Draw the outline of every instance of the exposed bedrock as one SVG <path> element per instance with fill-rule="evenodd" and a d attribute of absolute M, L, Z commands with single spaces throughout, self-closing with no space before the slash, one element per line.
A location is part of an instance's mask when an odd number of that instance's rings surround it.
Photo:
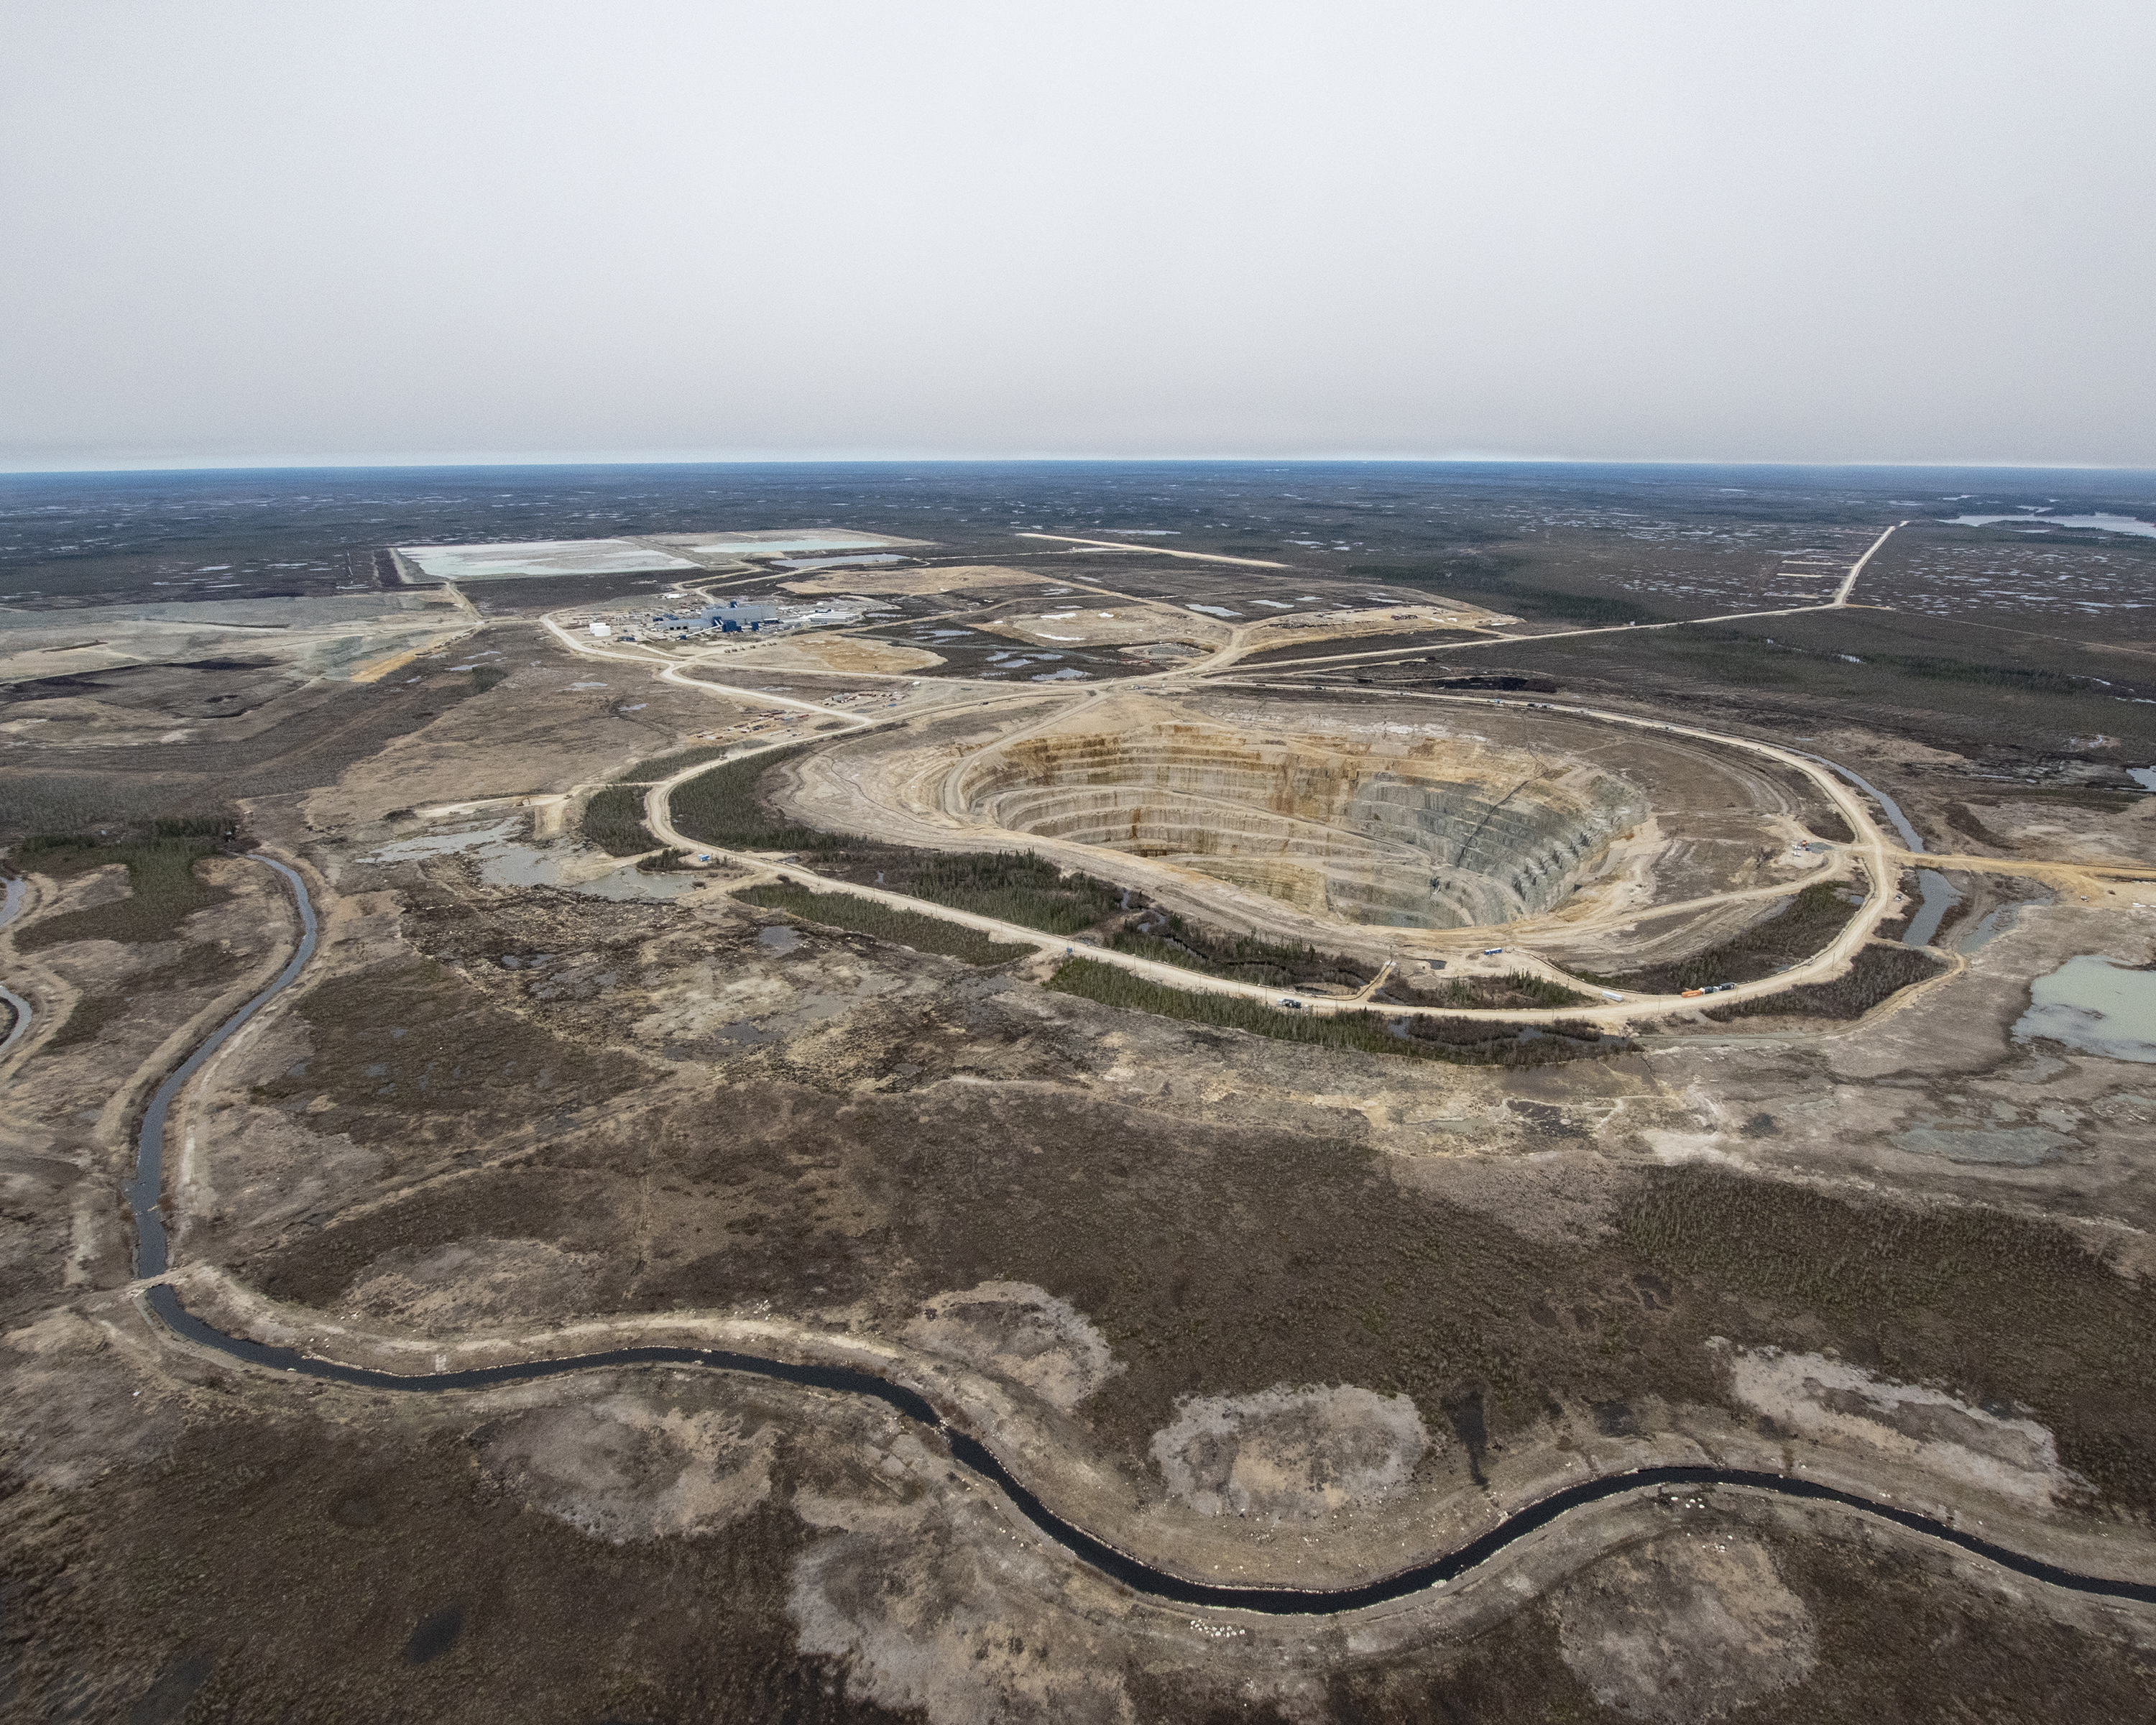
<path fill-rule="evenodd" d="M 1499 924 L 1552 909 L 1599 859 L 1610 839 L 1647 815 L 1646 801 L 1633 785 L 1572 757 L 1495 746 L 1473 738 L 1423 736 L 1397 742 L 1334 734 L 1257 740 L 1226 728 L 1192 723 L 1163 723 L 1111 732 L 1054 734 L 1020 740 L 966 771 L 959 788 L 970 817 L 988 825 L 1166 860 L 1348 921 L 1409 928 Z"/>

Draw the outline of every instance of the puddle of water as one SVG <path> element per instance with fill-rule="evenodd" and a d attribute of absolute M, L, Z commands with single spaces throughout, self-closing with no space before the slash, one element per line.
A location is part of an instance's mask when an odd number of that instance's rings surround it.
<path fill-rule="evenodd" d="M 613 870 L 589 880 L 566 883 L 572 891 L 610 901 L 646 900 L 671 901 L 690 890 L 696 883 L 696 875 L 678 873 L 662 874 L 639 872 L 633 866 Z"/>
<path fill-rule="evenodd" d="M 588 853 L 546 850 L 511 840 L 525 825 L 521 816 L 488 828 L 397 841 L 377 849 L 362 861 L 390 863 L 461 852 L 475 852 L 483 880 L 497 886 L 554 886 L 612 901 L 638 899 L 670 900 L 691 888 L 696 877 L 685 874 L 644 874 L 628 865 L 590 875 Z"/>
<path fill-rule="evenodd" d="M 480 863 L 480 876 L 490 885 L 506 886 L 565 886 L 576 884 L 565 878 L 566 858 L 519 843 L 489 847 Z"/>
<path fill-rule="evenodd" d="M 2020 906 L 2008 906 L 1996 908 L 1986 915 L 1956 942 L 1956 949 L 1964 954 L 1972 953 L 2007 930 L 2018 913 Z"/>
<path fill-rule="evenodd" d="M 2128 769 L 2128 775 L 2147 791 L 2156 792 L 2156 766 Z"/>
<path fill-rule="evenodd" d="M 1897 1133 L 1895 1142 L 1907 1150 L 1961 1163 L 2030 1168 L 2056 1158 L 2069 1141 L 2062 1134 L 2042 1127 L 1983 1128 L 1915 1127 Z"/>
<path fill-rule="evenodd" d="M 783 953 L 792 951 L 800 944 L 800 937 L 793 929 L 781 925 L 763 928 L 757 936 L 758 944 Z"/>
<path fill-rule="evenodd" d="M 2156 973 L 2129 969 L 2099 955 L 2080 955 L 2032 983 L 2030 1008 L 2013 1027 L 2015 1039 L 2049 1038 L 2083 1050 L 2123 1060 L 2156 1064 Z"/>
<path fill-rule="evenodd" d="M 521 829 L 525 821 L 520 815 L 489 828 L 436 834 L 392 842 L 359 860 L 366 862 L 387 863 L 449 854 L 503 842 Z"/>

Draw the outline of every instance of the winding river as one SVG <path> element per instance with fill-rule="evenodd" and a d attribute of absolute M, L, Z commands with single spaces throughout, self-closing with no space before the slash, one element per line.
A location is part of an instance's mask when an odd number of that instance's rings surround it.
<path fill-rule="evenodd" d="M 1975 1554 L 2017 1574 L 2079 1593 L 2156 1604 L 2156 1584 L 2103 1578 L 2067 1569 L 1978 1537 L 1940 1520 L 1809 1480 L 1759 1471 L 1687 1465 L 1652 1466 L 1580 1482 L 1529 1504 L 1473 1541 L 1437 1559 L 1358 1586 L 1327 1590 L 1224 1585 L 1197 1581 L 1143 1563 L 1077 1527 L 1043 1505 L 977 1437 L 950 1425 L 922 1394 L 863 1370 L 835 1365 L 798 1363 L 727 1350 L 639 1347 L 457 1371 L 403 1375 L 345 1364 L 224 1332 L 187 1310 L 176 1286 L 162 1281 L 146 1289 L 146 1307 L 176 1337 L 247 1365 L 354 1387 L 415 1394 L 439 1394 L 491 1388 L 591 1370 L 651 1365 L 711 1369 L 873 1399 L 927 1429 L 957 1461 L 994 1486 L 1046 1538 L 1137 1594 L 1182 1605 L 1241 1609 L 1277 1615 L 1323 1615 L 1385 1604 L 1449 1582 L 1574 1509 L 1654 1488 L 1731 1486 L 1851 1509 Z M 136 1274 L 146 1280 L 166 1274 L 169 1251 L 161 1205 L 163 1133 L 171 1102 L 208 1058 L 299 975 L 316 947 L 317 918 L 300 875 L 284 863 L 256 856 L 290 885 L 303 930 L 292 958 L 273 981 L 217 1028 L 155 1091 L 139 1140 L 136 1175 L 126 1193 L 137 1226 Z"/>

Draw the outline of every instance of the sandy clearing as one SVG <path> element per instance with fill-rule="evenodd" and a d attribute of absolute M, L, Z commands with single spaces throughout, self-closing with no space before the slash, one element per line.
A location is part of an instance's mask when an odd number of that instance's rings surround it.
<path fill-rule="evenodd" d="M 1722 1356 L 1738 1401 L 1806 1439 L 1829 1445 L 1873 1450 L 2033 1505 L 2047 1507 L 2072 1481 L 2059 1464 L 2052 1432 L 2032 1420 L 1987 1412 L 1941 1390 L 1889 1380 L 1843 1361 L 1815 1354 L 1731 1348 Z"/>
<path fill-rule="evenodd" d="M 1139 644 L 1168 641 L 1216 644 L 1226 639 L 1227 631 L 1219 625 L 1199 620 L 1181 610 L 1161 605 L 1135 603 L 1105 606 L 1095 602 L 1081 604 L 1066 603 L 1040 613 L 977 624 L 976 629 L 1045 647 Z"/>
<path fill-rule="evenodd" d="M 1802 1679 L 1816 1664 L 1818 1636 L 1810 1610 L 1781 1579 L 1764 1545 L 1743 1533 L 1717 1537 L 1671 1536 L 1616 1555 L 1560 1590 L 1557 1600 L 1560 1656 L 1601 1703 L 1622 1715 L 1669 1725 L 1702 1725 Z"/>
<path fill-rule="evenodd" d="M 930 596 L 957 592 L 1042 585 L 1045 578 L 1037 573 L 994 565 L 962 565 L 936 567 L 899 569 L 857 567 L 781 583 L 782 590 L 798 595 L 861 593 L 904 596 Z"/>
<path fill-rule="evenodd" d="M 690 1413 L 659 1404 L 631 1389 L 593 1402 L 534 1408 L 498 1421 L 481 1449 L 482 1463 L 518 1498 L 593 1537 L 617 1544 L 710 1533 L 740 1518 L 769 1497 L 778 1433 L 769 1423 L 748 1432 L 737 1415 L 716 1409 Z"/>
<path fill-rule="evenodd" d="M 1450 628 L 1484 629 L 1519 624 L 1520 619 L 1467 604 L 1439 603 L 1296 614 L 1258 619 L 1251 625 L 1247 651 L 1260 652 L 1291 644 Z"/>
<path fill-rule="evenodd" d="M 954 1359 L 1030 1388 L 1059 1410 L 1067 1412 L 1124 1368 L 1098 1329 L 1070 1303 L 1029 1284 L 988 1281 L 969 1291 L 936 1295 L 901 1332 L 905 1341 L 925 1352 Z"/>
<path fill-rule="evenodd" d="M 732 660 L 729 674 L 746 675 L 778 670 L 905 675 L 942 665 L 945 660 L 932 652 L 888 642 L 838 635 L 782 639 Z"/>
<path fill-rule="evenodd" d="M 1315 1522 L 1353 1504 L 1377 1502 L 1405 1494 L 1417 1464 L 1430 1447 L 1430 1439 L 1412 1399 L 1354 1386 L 1297 1387 L 1282 1384 L 1249 1396 L 1183 1398 L 1173 1422 L 1154 1435 L 1150 1449 L 1173 1497 L 1204 1516 L 1254 1516 L 1276 1522 Z"/>

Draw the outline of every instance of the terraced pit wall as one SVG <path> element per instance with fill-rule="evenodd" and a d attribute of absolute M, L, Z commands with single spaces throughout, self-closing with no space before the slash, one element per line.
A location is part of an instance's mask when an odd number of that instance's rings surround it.
<path fill-rule="evenodd" d="M 1117 732 L 1050 734 L 993 752 L 960 777 L 959 793 L 973 819 L 1018 833 L 1099 846 L 1164 860 L 1357 923 L 1436 928 L 1496 924 L 1553 909 L 1600 860 L 1610 840 L 1647 816 L 1646 799 L 1633 785 L 1572 757 L 1497 747 L 1469 737 L 1423 737 L 1402 742 L 1338 735 L 1257 740 L 1224 727 L 1173 723 Z"/>

